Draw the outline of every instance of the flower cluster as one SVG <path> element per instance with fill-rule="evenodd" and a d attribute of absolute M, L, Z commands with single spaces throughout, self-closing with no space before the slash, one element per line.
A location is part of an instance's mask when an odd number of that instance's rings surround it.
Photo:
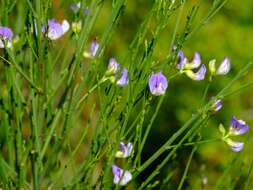
<path fill-rule="evenodd" d="M 106 74 L 113 83 L 116 81 L 116 84 L 119 86 L 123 87 L 127 85 L 129 81 L 128 70 L 124 67 L 120 74 L 120 65 L 115 58 L 110 58 L 107 71 Z"/>
<path fill-rule="evenodd" d="M 121 169 L 121 168 L 114 164 L 113 166 L 112 164 L 112 170 L 114 177 L 114 181 L 113 179 L 114 184 L 118 184 L 123 186 L 127 184 L 132 178 L 132 173 L 131 175 L 130 171 Z M 128 143 L 126 144 L 123 142 L 121 142 L 119 146 L 120 151 L 117 151 L 115 157 L 120 158 L 125 158 L 129 157 L 132 153 L 133 151 L 133 147 L 132 143 Z"/>
<path fill-rule="evenodd" d="M 239 120 L 234 116 L 232 116 L 230 124 L 230 127 L 227 133 L 226 131 L 222 124 L 220 124 L 219 129 L 222 135 L 222 140 L 227 143 L 230 147 L 232 151 L 236 152 L 240 152 L 243 148 L 244 146 L 244 142 L 240 142 L 234 141 L 230 138 L 233 136 L 236 136 L 245 134 L 249 129 L 249 127 L 246 123 L 245 121 L 239 119 Z"/>
<path fill-rule="evenodd" d="M 78 3 L 72 3 L 70 6 L 70 10 L 74 12 L 75 13 L 77 13 L 81 8 L 81 4 L 82 6 L 81 2 L 76 2 Z M 84 7 L 83 14 L 85 16 L 87 16 L 89 13 L 89 9 L 87 6 L 85 9 Z"/>
<path fill-rule="evenodd" d="M 11 29 L 7 27 L 4 27 L 0 26 L 0 48 L 4 48 L 5 47 L 10 48 L 12 47 L 12 43 L 13 33 Z"/>
<path fill-rule="evenodd" d="M 194 57 L 191 62 L 185 57 L 183 52 L 181 51 L 179 51 L 178 56 L 178 61 L 176 66 L 180 71 L 181 73 L 185 73 L 187 76 L 193 80 L 198 80 L 196 81 L 203 80 L 205 77 L 206 71 L 206 67 L 203 63 L 201 66 L 201 59 L 200 54 L 196 52 L 194 55 Z M 195 69 L 199 69 L 195 72 L 194 71 Z"/>

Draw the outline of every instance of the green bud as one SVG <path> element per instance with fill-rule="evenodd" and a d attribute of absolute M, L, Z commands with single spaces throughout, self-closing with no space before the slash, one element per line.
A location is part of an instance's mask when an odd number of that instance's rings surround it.
<path fill-rule="evenodd" d="M 209 69 L 212 76 L 214 76 L 216 72 L 216 69 L 215 64 L 216 60 L 214 59 L 210 61 L 209 62 Z"/>

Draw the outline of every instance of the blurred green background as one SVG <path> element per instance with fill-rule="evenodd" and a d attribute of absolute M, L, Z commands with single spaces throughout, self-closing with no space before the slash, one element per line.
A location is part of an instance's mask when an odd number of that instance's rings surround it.
<path fill-rule="evenodd" d="M 201 54 L 203 63 L 207 64 L 209 60 L 216 58 L 218 65 L 226 55 L 231 59 L 232 69 L 230 73 L 226 76 L 218 77 L 211 85 L 208 97 L 214 95 L 230 81 L 240 69 L 251 59 L 253 47 L 253 0 L 247 0 L 239 1 L 237 0 L 229 0 L 221 10 L 204 26 L 189 39 L 184 45 L 183 50 L 190 59 L 196 50 Z M 240 181 L 244 182 L 251 163 L 253 158 L 253 146 L 252 129 L 248 134 L 243 136 L 241 139 L 247 142 L 243 151 L 237 154 L 230 151 L 229 147 L 223 142 L 218 142 L 200 145 L 190 167 L 189 174 L 184 189 L 213 189 L 214 186 L 224 173 L 228 167 L 232 167 L 228 175 L 225 172 L 226 180 L 234 180 L 235 175 L 238 175 L 236 189 L 241 189 Z M 170 81 L 166 99 L 153 126 L 152 131 L 144 152 L 143 159 L 146 159 L 166 141 L 184 123 L 189 119 L 192 113 L 199 107 L 202 94 L 207 81 L 193 81 L 183 75 Z M 151 8 L 153 1 L 149 0 L 128 0 L 124 13 L 113 36 L 109 46 L 105 49 L 105 60 L 113 56 L 119 60 L 123 60 L 139 26 Z M 203 139 L 215 138 L 219 136 L 218 127 L 219 123 L 223 123 L 225 127 L 229 127 L 230 119 L 232 115 L 244 120 L 251 126 L 253 126 L 253 87 L 239 94 L 232 95 L 223 101 L 223 108 L 215 115 L 211 119 L 207 127 L 202 131 Z M 160 174 L 157 179 L 161 179 L 167 176 L 170 172 L 174 171 L 170 186 L 166 188 L 175 190 L 180 180 L 190 153 L 190 148 L 185 148 L 179 150 L 177 155 Z M 170 46 L 172 35 L 176 20 L 178 14 L 172 14 L 169 25 L 160 36 L 157 47 L 155 51 L 155 56 L 158 62 L 163 62 L 170 50 Z M 106 1 L 95 27 L 93 30 L 93 37 L 97 38 L 98 42 L 106 26 L 106 22 L 109 16 L 111 9 L 111 1 Z M 67 18 L 69 21 L 73 18 L 69 9 L 70 0 L 66 1 L 54 0 L 53 4 L 52 17 L 59 19 Z M 202 0 L 200 4 L 199 11 L 196 18 L 196 22 L 203 18 L 209 8 L 210 8 L 212 1 L 208 0 Z M 184 25 L 186 16 L 190 9 L 197 1 L 193 0 L 188 0 L 185 6 L 184 13 L 180 25 L 179 33 L 181 32 Z M 253 70 L 239 82 L 232 88 L 238 88 L 243 82 L 253 80 Z M 159 162 L 159 160 L 148 169 L 138 180 L 143 180 Z M 208 177 L 208 183 L 203 185 L 203 178 Z M 237 160 L 231 165 L 232 161 L 234 157 L 241 157 Z M 17 24 L 21 22 L 22 18 L 18 18 Z M 16 30 L 17 33 L 20 29 L 17 25 Z M 249 187 L 253 187 L 252 181 Z M 156 101 L 153 102 L 155 108 Z M 224 189 L 229 189 L 229 187 L 224 187 Z"/>

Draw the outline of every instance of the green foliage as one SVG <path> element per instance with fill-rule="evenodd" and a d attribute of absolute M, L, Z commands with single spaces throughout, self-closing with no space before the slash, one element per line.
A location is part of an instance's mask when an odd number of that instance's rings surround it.
<path fill-rule="evenodd" d="M 14 30 L 13 47 L 0 49 L 0 148 L 0 188 L 8 189 L 121 189 L 122 187 L 113 183 L 112 165 L 116 164 L 132 173 L 133 178 L 125 189 L 250 189 L 252 176 L 252 158 L 250 144 L 252 140 L 251 132 L 241 139 L 247 143 L 242 153 L 231 153 L 219 134 L 219 124 L 223 122 L 223 132 L 228 125 L 228 119 L 234 114 L 244 118 L 248 124 L 252 124 L 250 94 L 252 79 L 251 75 L 253 63 L 251 56 L 253 45 L 251 34 L 253 30 L 252 19 L 252 0 L 246 0 L 242 3 L 234 0 L 195 1 L 175 0 L 138 1 L 116 0 L 111 1 L 97 0 L 82 0 L 80 9 L 75 12 L 69 10 L 71 0 L 43 1 L 18 0 L 20 1 L 2 0 L 0 4 L 0 26 L 8 26 Z M 202 61 L 207 67 L 209 61 L 215 58 L 219 64 L 224 56 L 231 57 L 232 71 L 226 76 L 219 76 L 210 81 L 207 75 L 206 81 L 193 81 L 184 75 L 176 68 L 178 51 L 183 49 L 188 57 L 198 50 L 202 54 Z M 80 30 L 71 30 L 58 40 L 50 40 L 42 30 L 47 20 L 52 18 L 79 23 Z M 162 70 L 169 82 L 166 94 L 160 97 L 153 96 L 148 90 L 148 81 L 151 73 Z M 114 83 L 118 78 L 108 71 L 107 65 L 110 57 L 115 57 L 122 67 L 127 67 L 129 74 L 129 84 L 123 88 Z M 134 153 L 127 159 L 114 158 L 121 141 L 133 143 Z M 224 102 L 223 109 L 214 115 L 211 96 Z M 89 54 L 90 43 L 95 39 L 100 44 L 95 56 Z M 90 12 L 84 15 L 83 11 L 87 6 Z M 203 179 L 208 176 L 207 184 Z"/>

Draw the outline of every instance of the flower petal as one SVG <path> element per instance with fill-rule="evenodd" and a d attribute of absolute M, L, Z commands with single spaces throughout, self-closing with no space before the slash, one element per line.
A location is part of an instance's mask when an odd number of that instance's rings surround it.
<path fill-rule="evenodd" d="M 230 147 L 233 152 L 239 152 L 243 149 L 244 145 L 244 143 L 242 142 L 237 142 L 232 140 L 228 138 L 227 140 L 226 138 L 226 142 Z"/>
<path fill-rule="evenodd" d="M 125 68 L 123 68 L 122 73 L 120 78 L 117 82 L 117 86 L 118 85 L 122 87 L 126 86 L 127 85 L 129 81 L 128 70 Z"/>
<path fill-rule="evenodd" d="M 201 64 L 201 58 L 199 53 L 197 52 L 195 52 L 194 57 L 192 61 L 193 62 L 187 63 L 184 65 L 184 69 L 193 69 L 198 68 Z"/>
<path fill-rule="evenodd" d="M 203 80 L 205 78 L 206 68 L 204 64 L 203 64 L 197 72 L 195 73 L 191 70 L 186 70 L 185 72 L 187 76 L 193 80 L 198 80 L 196 81 Z"/>
<path fill-rule="evenodd" d="M 240 135 L 244 134 L 249 130 L 249 126 L 247 125 L 245 121 L 236 119 L 236 118 L 234 115 L 231 119 L 230 127 L 229 132 L 230 135 Z"/>
<path fill-rule="evenodd" d="M 120 158 L 126 158 L 130 156 L 132 152 L 133 147 L 132 143 L 129 142 L 127 145 L 123 142 L 121 142 L 119 146 L 120 147 L 120 151 L 117 151 L 115 157 Z"/>
<path fill-rule="evenodd" d="M 123 170 L 116 165 L 114 165 L 112 166 L 112 170 L 114 177 L 114 181 L 113 179 L 114 184 L 118 184 L 123 186 L 127 184 L 130 180 L 131 182 L 132 176 L 132 174 L 127 170 Z"/>
<path fill-rule="evenodd" d="M 217 70 L 216 74 L 219 75 L 225 75 L 229 72 L 231 67 L 229 58 L 227 57 L 224 58 L 224 59 Z"/>
<path fill-rule="evenodd" d="M 176 66 L 177 68 L 181 70 L 184 69 L 184 65 L 188 63 L 188 60 L 185 56 L 184 58 L 184 54 L 183 51 L 179 51 L 178 54 L 178 62 Z"/>
<path fill-rule="evenodd" d="M 154 96 L 159 96 L 165 94 L 166 90 L 168 86 L 168 82 L 166 78 L 162 73 L 161 71 L 155 74 L 152 74 L 149 79 L 149 87 L 151 94 L 156 95 Z"/>

